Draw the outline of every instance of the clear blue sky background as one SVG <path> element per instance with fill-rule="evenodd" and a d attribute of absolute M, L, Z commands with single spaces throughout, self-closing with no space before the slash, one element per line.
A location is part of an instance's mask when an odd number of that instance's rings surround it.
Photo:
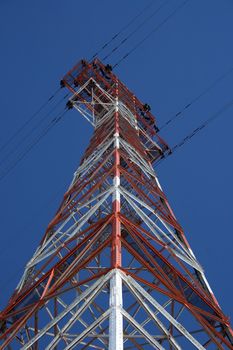
<path fill-rule="evenodd" d="M 77 1 L 47 0 L 33 1 L 0 0 L 0 78 L 0 108 L 1 114 L 0 147 L 58 87 L 61 78 L 80 58 L 89 57 L 145 7 L 149 0 L 125 0 Z M 120 65 L 115 72 L 141 100 L 149 103 L 160 125 L 172 116 L 199 94 L 218 77 L 233 66 L 232 34 L 233 30 L 233 0 L 190 0 L 185 6 Z M 233 174 L 232 153 L 233 107 L 200 133 L 176 153 L 160 164 L 157 170 L 160 181 L 196 255 L 205 269 L 207 277 L 225 313 L 233 317 L 232 298 L 233 292 L 232 272 L 232 253 L 233 243 L 232 220 L 233 212 L 232 203 L 233 191 L 232 178 Z M 1 195 L 0 210 L 1 224 L 0 271 L 0 307 L 4 305 L 15 287 L 23 271 L 23 267 L 32 255 L 70 182 L 92 132 L 91 127 L 76 111 L 70 111 L 60 123 L 2 180 L 1 175 L 35 137 L 36 133 L 32 134 L 25 144 L 19 146 L 7 161 L 3 160 L 24 134 L 14 139 L 9 148 L 0 151 L 0 191 Z M 175 123 L 161 133 L 170 145 L 174 145 L 232 98 L 233 72 L 195 104 Z M 109 63 L 113 64 L 157 25 L 182 1 L 170 0 L 158 14 L 109 59 Z M 154 4 L 137 23 L 141 22 L 164 1 L 154 0 Z M 35 118 L 33 126 L 46 113 L 42 113 Z M 62 109 L 62 104 L 54 115 Z M 127 32 L 134 30 L 132 25 Z"/>

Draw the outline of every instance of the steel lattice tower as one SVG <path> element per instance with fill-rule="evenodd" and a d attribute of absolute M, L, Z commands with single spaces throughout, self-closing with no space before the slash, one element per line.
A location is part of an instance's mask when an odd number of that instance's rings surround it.
<path fill-rule="evenodd" d="M 27 264 L 23 275 L 7 306 L 0 314 L 0 349 L 58 349 L 107 349 L 112 350 L 135 349 L 233 349 L 233 334 L 228 320 L 221 310 L 208 284 L 202 268 L 194 255 L 158 181 L 153 165 L 170 152 L 169 147 L 158 135 L 155 121 L 147 104 L 142 104 L 112 72 L 110 65 L 104 66 L 98 59 L 90 63 L 82 60 L 60 82 L 73 93 L 67 106 L 78 110 L 94 127 L 94 134 L 60 206 L 31 260 Z"/>

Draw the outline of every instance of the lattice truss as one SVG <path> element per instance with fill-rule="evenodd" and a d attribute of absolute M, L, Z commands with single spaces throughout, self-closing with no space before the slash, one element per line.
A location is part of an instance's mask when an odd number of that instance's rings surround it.
<path fill-rule="evenodd" d="M 66 349 L 107 349 L 111 350 L 150 349 L 233 349 L 232 334 L 228 320 L 221 310 L 207 282 L 202 268 L 193 253 L 158 181 L 153 165 L 169 152 L 169 148 L 157 134 L 157 127 L 147 105 L 143 105 L 117 78 L 108 67 L 104 67 L 101 62 L 96 60 L 90 63 L 82 61 L 63 78 L 62 83 L 73 92 L 67 106 L 76 108 L 94 127 L 94 134 L 60 206 L 54 218 L 50 223 L 40 244 L 26 267 L 23 275 L 8 305 L 0 314 L 1 349 Z"/>

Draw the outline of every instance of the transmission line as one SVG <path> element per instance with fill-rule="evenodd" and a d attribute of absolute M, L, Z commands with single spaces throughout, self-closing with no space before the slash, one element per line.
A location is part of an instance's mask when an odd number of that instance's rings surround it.
<path fill-rule="evenodd" d="M 40 108 L 17 130 L 6 142 L 0 149 L 0 152 L 4 150 L 26 127 L 47 105 L 48 103 L 52 101 L 55 96 L 60 90 L 60 87 L 46 102 L 42 104 Z M 100 50 L 93 55 L 92 58 L 96 57 L 99 53 L 103 50 L 114 40 L 118 37 L 148 9 L 153 5 L 154 1 L 152 1 L 146 6 L 127 24 L 107 42 L 102 46 Z M 120 47 L 124 43 L 135 33 L 164 6 L 169 0 L 167 0 L 139 25 L 127 37 L 121 41 L 120 45 L 113 49 L 104 59 L 108 57 Z M 11 155 L 16 152 L 14 148 L 0 161 L 0 165 L 6 161 L 9 157 Z M 24 138 L 17 143 L 16 147 L 20 145 L 30 136 L 29 132 Z M 37 125 L 42 123 L 47 117 L 47 114 Z M 137 46 L 141 44 L 140 42 Z M 190 0 L 186 0 L 186 2 Z M 135 50 L 133 49 L 131 52 Z"/>
<path fill-rule="evenodd" d="M 233 105 L 233 99 L 232 99 L 225 104 L 216 112 L 202 123 L 195 129 L 191 132 L 179 142 L 173 146 L 170 150 L 171 150 L 171 152 L 167 154 L 164 158 L 160 159 L 160 161 L 155 165 L 158 165 L 166 158 L 171 155 L 180 148 L 182 147 L 188 142 L 202 130 L 205 128 L 216 119 L 222 115 L 225 112 L 230 109 Z"/>
<path fill-rule="evenodd" d="M 62 88 L 59 88 L 38 108 L 38 110 L 33 113 L 13 134 L 9 138 L 0 148 L 0 152 L 4 150 L 11 142 L 14 138 L 18 136 L 29 123 L 45 108 L 54 98 L 60 90 Z"/>
<path fill-rule="evenodd" d="M 170 13 L 166 18 L 151 31 L 141 40 L 129 51 L 116 62 L 113 66 L 113 68 L 114 68 L 120 65 L 120 63 L 128 57 L 139 47 L 151 36 L 157 31 L 174 16 L 182 7 L 184 7 L 189 0 L 185 0 Z"/>
<path fill-rule="evenodd" d="M 171 123 L 173 122 L 178 118 L 190 107 L 211 90 L 219 83 L 227 77 L 233 70 L 233 65 L 232 67 L 220 76 L 215 80 L 199 94 L 195 97 L 186 105 L 180 110 L 171 118 L 164 123 L 159 129 L 160 129 L 160 131 L 165 128 Z"/>
<path fill-rule="evenodd" d="M 1 147 L 0 145 L 0 152 L 4 150 L 28 125 L 54 98 L 60 90 L 62 88 L 59 88 L 39 107 L 37 111 L 32 114 L 13 134 Z M 106 48 L 108 47 L 111 42 L 115 40 L 127 29 L 145 12 L 154 4 L 154 1 L 152 1 L 147 5 L 134 17 L 124 26 L 107 42 L 92 56 L 91 60 L 94 58 L 101 52 Z M 16 151 L 12 150 L 1 160 L 0 165 L 13 153 Z M 26 136 L 23 140 L 22 143 L 28 137 Z M 47 117 L 44 117 L 43 120 Z M 19 145 L 18 143 L 17 146 Z"/>
<path fill-rule="evenodd" d="M 2 158 L 0 162 L 0 166 L 6 162 L 12 154 L 16 153 L 19 148 L 31 135 L 51 114 L 61 103 L 69 94 L 67 94 L 59 100 L 53 107 L 48 113 L 47 113 L 40 119 L 38 121 L 29 131 L 24 137 L 20 139 L 12 149 Z M 13 137 L 12 140 L 13 142 Z"/>
<path fill-rule="evenodd" d="M 63 112 L 53 119 L 47 127 L 43 130 L 42 131 L 33 142 L 31 142 L 25 150 L 20 154 L 18 158 L 7 167 L 5 171 L 3 171 L 0 175 L 0 181 L 4 179 L 17 165 L 20 161 L 22 161 L 25 156 L 36 146 L 43 137 L 47 135 L 47 134 L 63 117 L 67 111 L 67 109 L 66 108 Z"/>
<path fill-rule="evenodd" d="M 102 51 L 108 47 L 110 43 L 111 43 L 119 37 L 124 31 L 130 27 L 132 23 L 134 23 L 137 19 L 138 18 L 148 9 L 154 4 L 154 0 L 153 0 L 146 6 L 134 17 L 125 25 L 108 41 L 91 57 L 89 61 L 90 61 L 97 57 Z"/>
<path fill-rule="evenodd" d="M 171 0 L 168 0 L 164 2 L 149 16 L 140 24 L 131 32 L 116 46 L 107 54 L 101 59 L 104 61 L 108 58 L 116 51 L 130 38 L 136 33 L 152 18 Z"/>
<path fill-rule="evenodd" d="M 190 133 L 180 142 L 174 146 L 173 145 L 172 152 L 173 152 L 182 146 L 186 143 L 203 129 L 208 126 L 208 125 L 233 106 L 233 99 L 232 99 L 227 103 L 209 118 L 207 119 L 195 129 Z"/>

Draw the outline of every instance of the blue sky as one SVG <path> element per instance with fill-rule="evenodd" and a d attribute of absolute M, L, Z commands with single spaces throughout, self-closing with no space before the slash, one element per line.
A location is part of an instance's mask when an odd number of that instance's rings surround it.
<path fill-rule="evenodd" d="M 1 82 L 0 105 L 1 113 L 0 148 L 29 117 L 56 90 L 63 75 L 81 58 L 88 58 L 144 8 L 151 1 L 145 0 L 92 1 L 87 2 L 54 0 L 28 1 L 0 0 L 0 29 L 1 61 L 0 70 Z M 190 0 L 166 23 L 116 68 L 115 72 L 122 80 L 141 100 L 149 103 L 159 125 L 163 124 L 204 90 L 214 81 L 233 66 L 232 32 L 233 28 L 233 0 Z M 223 114 L 177 152 L 159 165 L 157 171 L 161 184 L 178 219 L 184 230 L 193 250 L 204 268 L 209 282 L 226 315 L 233 317 L 231 298 L 233 294 L 232 271 L 232 249 L 233 245 L 232 222 L 233 210 L 232 205 L 233 189 L 232 182 L 233 170 L 232 157 L 233 107 Z M 0 278 L 0 307 L 4 305 L 15 287 L 23 271 L 23 267 L 32 255 L 72 178 L 92 132 L 91 126 L 74 111 L 70 111 L 60 123 L 56 125 L 8 175 L 1 178 L 7 168 L 34 139 L 39 129 L 21 146 L 17 146 L 23 134 L 14 139 L 8 148 L 0 150 L 1 235 L 0 258 L 1 269 Z M 233 72 L 191 106 L 183 116 L 160 133 L 172 147 L 203 121 L 212 115 L 232 98 Z M 171 13 L 183 1 L 171 0 L 137 33 L 133 36 L 110 57 L 108 63 L 114 64 Z M 152 6 L 120 37 L 120 41 L 165 1 L 155 0 Z M 49 109 L 35 117 L 33 128 Z M 116 46 L 117 41 L 100 55 L 100 59 Z M 63 108 L 62 103 L 53 117 Z M 13 151 L 9 159 L 5 158 Z"/>

